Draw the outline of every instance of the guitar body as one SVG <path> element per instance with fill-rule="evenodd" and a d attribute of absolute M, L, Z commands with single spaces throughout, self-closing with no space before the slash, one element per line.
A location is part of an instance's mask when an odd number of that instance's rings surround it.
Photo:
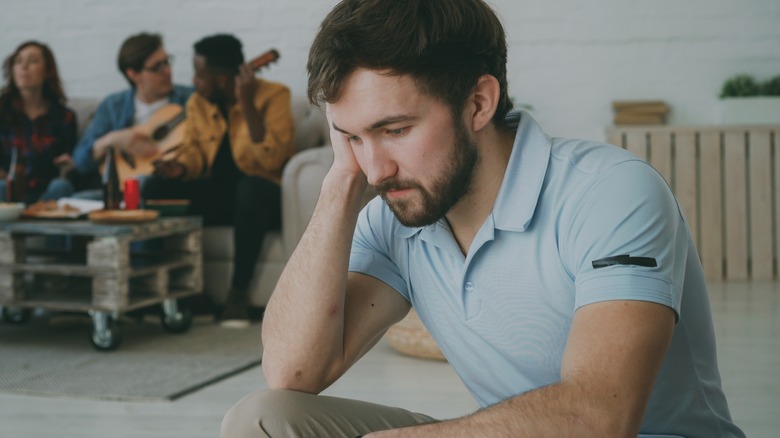
<path fill-rule="evenodd" d="M 171 102 L 157 110 L 144 124 L 138 125 L 132 128 L 142 132 L 152 138 L 156 145 L 157 149 L 155 153 L 146 157 L 134 154 L 135 167 L 126 161 L 122 154 L 116 154 L 118 172 L 120 183 L 120 187 L 124 187 L 124 181 L 128 178 L 144 175 L 151 175 L 154 169 L 153 162 L 161 158 L 166 152 L 182 143 L 184 138 L 185 124 L 183 120 L 183 106 Z M 159 140 L 155 140 L 154 132 L 161 128 L 166 129 L 165 135 Z M 172 124 L 178 119 L 182 120 Z"/>

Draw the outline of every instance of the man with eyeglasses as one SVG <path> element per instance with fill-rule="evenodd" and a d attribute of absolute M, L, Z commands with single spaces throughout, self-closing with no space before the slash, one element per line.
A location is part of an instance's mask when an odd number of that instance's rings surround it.
<path fill-rule="evenodd" d="M 146 133 L 133 127 L 148 121 L 157 110 L 170 103 L 184 106 L 194 90 L 192 87 L 173 84 L 171 74 L 172 57 L 164 50 L 161 34 L 140 33 L 129 37 L 121 45 L 118 57 L 118 68 L 130 85 L 129 89 L 111 94 L 102 101 L 84 135 L 74 150 L 74 160 L 78 171 L 85 174 L 95 174 L 109 147 L 116 147 L 135 156 L 147 157 L 154 154 L 157 148 Z M 85 193 L 83 197 L 92 197 Z"/>

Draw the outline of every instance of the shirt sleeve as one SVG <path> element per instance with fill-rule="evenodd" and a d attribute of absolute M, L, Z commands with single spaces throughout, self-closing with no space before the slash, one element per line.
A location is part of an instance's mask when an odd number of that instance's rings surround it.
<path fill-rule="evenodd" d="M 96 140 L 114 129 L 112 125 L 110 116 L 111 106 L 108 99 L 104 99 L 97 109 L 90 123 L 81 139 L 75 147 L 73 154 L 73 158 L 77 169 L 80 173 L 87 174 L 94 172 L 98 170 L 98 164 L 94 159 L 92 154 L 93 150 L 93 146 Z"/>
<path fill-rule="evenodd" d="M 278 87 L 267 97 L 256 103 L 262 106 L 258 109 L 264 113 L 265 135 L 262 141 L 250 148 L 258 164 L 268 173 L 278 173 L 294 152 L 294 127 L 291 104 L 291 92 L 285 87 Z M 260 86 L 268 85 L 261 82 Z"/>
<path fill-rule="evenodd" d="M 172 103 L 175 103 L 180 105 L 184 108 L 194 91 L 193 87 L 178 85 L 174 85 L 174 91 L 170 99 Z"/>
<path fill-rule="evenodd" d="M 397 223 L 393 220 L 392 213 L 384 207 L 384 203 L 379 197 L 369 203 L 360 213 L 353 239 L 349 265 L 349 272 L 356 272 L 371 276 L 385 283 L 394 289 L 411 302 L 408 286 L 393 258 L 398 259 L 397 252 L 401 249 L 394 246 L 405 242 L 405 239 L 393 237 Z"/>
<path fill-rule="evenodd" d="M 670 307 L 679 315 L 688 246 L 688 231 L 678 205 L 666 182 L 654 169 L 639 160 L 620 163 L 606 170 L 597 176 L 591 189 L 586 192 L 568 219 L 569 228 L 562 233 L 562 255 L 575 280 L 576 295 L 575 308 L 592 303 L 610 300 L 638 300 L 654 302 Z"/>
<path fill-rule="evenodd" d="M 207 119 L 203 112 L 207 109 L 202 105 L 198 105 L 197 99 L 191 97 L 186 104 L 185 109 L 187 116 L 185 123 L 184 137 L 182 141 L 182 146 L 176 159 L 184 168 L 184 180 L 191 180 L 197 179 L 202 175 L 205 164 L 206 166 L 204 154 L 197 132 L 200 127 L 198 121 Z"/>

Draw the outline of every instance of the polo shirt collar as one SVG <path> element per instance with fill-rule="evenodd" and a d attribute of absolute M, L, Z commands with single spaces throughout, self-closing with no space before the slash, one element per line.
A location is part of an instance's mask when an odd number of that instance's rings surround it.
<path fill-rule="evenodd" d="M 533 119 L 530 114 L 524 111 L 519 111 L 508 114 L 507 119 L 511 126 L 517 126 L 514 146 L 507 167 L 493 210 L 493 215 L 496 229 L 522 232 L 527 229 L 533 217 L 541 193 L 548 167 L 552 146 L 551 140 Z"/>
<path fill-rule="evenodd" d="M 488 221 L 492 221 L 495 229 L 523 232 L 528 228 L 536 208 L 546 174 L 551 152 L 551 140 L 526 111 L 514 111 L 507 114 L 508 127 L 516 130 L 515 141 L 498 195 L 494 205 L 492 215 L 488 217 Z M 434 224 L 423 227 L 406 227 L 399 224 L 396 234 L 403 238 L 409 238 L 421 232 L 425 240 L 439 241 L 443 237 L 452 235 L 445 218 L 441 218 Z"/>

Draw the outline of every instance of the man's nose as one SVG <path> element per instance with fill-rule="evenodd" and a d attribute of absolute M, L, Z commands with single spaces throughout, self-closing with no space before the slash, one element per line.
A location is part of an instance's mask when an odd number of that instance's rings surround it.
<path fill-rule="evenodd" d="M 388 151 L 380 145 L 372 144 L 364 144 L 364 173 L 366 174 L 368 183 L 372 185 L 377 185 L 388 178 L 395 176 L 398 170 L 397 163 Z"/>

